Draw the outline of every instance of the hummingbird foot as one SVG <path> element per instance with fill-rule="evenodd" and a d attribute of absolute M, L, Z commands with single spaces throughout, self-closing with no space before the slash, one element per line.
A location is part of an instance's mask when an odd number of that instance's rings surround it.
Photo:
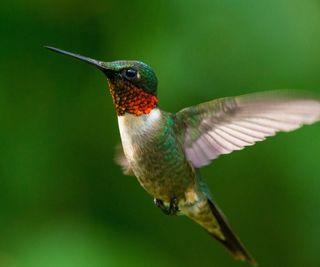
<path fill-rule="evenodd" d="M 179 211 L 178 202 L 177 204 L 177 200 L 175 197 L 171 199 L 169 207 L 165 205 L 163 201 L 159 199 L 154 199 L 154 201 L 155 205 L 161 209 L 164 214 L 169 215 L 177 215 L 177 214 Z"/>

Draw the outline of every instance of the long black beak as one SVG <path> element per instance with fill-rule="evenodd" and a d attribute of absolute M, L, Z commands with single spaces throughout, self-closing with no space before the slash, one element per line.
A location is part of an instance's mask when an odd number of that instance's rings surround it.
<path fill-rule="evenodd" d="M 95 66 L 99 69 L 105 73 L 109 70 L 104 62 L 93 59 L 77 54 L 62 50 L 54 47 L 48 46 L 43 46 L 46 48 L 52 51 L 66 55 L 77 59 L 83 61 L 87 63 Z"/>

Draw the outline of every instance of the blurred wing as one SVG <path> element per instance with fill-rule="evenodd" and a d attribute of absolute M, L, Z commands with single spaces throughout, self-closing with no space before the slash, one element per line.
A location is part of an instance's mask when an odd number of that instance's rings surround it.
<path fill-rule="evenodd" d="M 272 136 L 279 131 L 289 132 L 298 128 L 305 124 L 312 124 L 320 119 L 320 100 L 315 98 L 305 96 L 292 91 L 277 91 L 253 94 L 236 97 L 224 98 L 211 101 L 196 106 L 185 108 L 176 114 L 176 121 L 182 135 L 185 151 L 188 159 L 192 162 L 195 167 L 200 167 L 208 164 L 220 155 L 230 153 L 235 150 L 240 150 L 247 146 L 253 145 L 255 142 L 263 140 L 268 136 Z"/>
<path fill-rule="evenodd" d="M 134 176 L 134 174 L 128 161 L 124 153 L 123 148 L 121 144 L 119 144 L 116 146 L 115 157 L 115 161 L 121 168 L 123 172 L 123 174 L 130 176 Z"/>

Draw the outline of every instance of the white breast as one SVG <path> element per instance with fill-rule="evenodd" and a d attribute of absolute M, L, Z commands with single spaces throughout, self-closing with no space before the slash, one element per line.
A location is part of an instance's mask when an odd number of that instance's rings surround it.
<path fill-rule="evenodd" d="M 146 132 L 150 131 L 156 127 L 161 117 L 161 113 L 159 109 L 155 107 L 149 114 L 138 116 L 126 113 L 126 114 L 122 116 L 118 116 L 118 122 L 120 133 L 122 143 L 124 152 L 128 160 L 130 161 L 134 160 L 134 155 L 140 148 L 139 144 L 142 139 L 147 137 L 150 135 L 145 135 Z"/>

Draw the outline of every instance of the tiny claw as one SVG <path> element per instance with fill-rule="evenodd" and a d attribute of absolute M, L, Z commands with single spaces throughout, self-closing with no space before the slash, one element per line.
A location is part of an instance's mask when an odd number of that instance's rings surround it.
<path fill-rule="evenodd" d="M 164 214 L 169 215 L 177 215 L 178 210 L 179 212 L 178 202 L 177 204 L 177 200 L 174 196 L 174 198 L 172 198 L 170 202 L 170 206 L 168 207 L 166 206 L 162 200 L 158 199 L 154 199 L 154 201 L 155 205 L 161 209 Z"/>
<path fill-rule="evenodd" d="M 169 206 L 170 214 L 173 215 L 177 215 L 177 211 L 178 213 L 179 211 L 178 203 L 176 197 L 174 197 L 170 202 L 170 208 Z"/>
<path fill-rule="evenodd" d="M 169 208 L 165 206 L 162 200 L 158 199 L 155 198 L 154 201 L 155 205 L 159 208 L 160 208 L 163 213 L 167 215 L 169 215 L 170 214 L 169 209 Z"/>

